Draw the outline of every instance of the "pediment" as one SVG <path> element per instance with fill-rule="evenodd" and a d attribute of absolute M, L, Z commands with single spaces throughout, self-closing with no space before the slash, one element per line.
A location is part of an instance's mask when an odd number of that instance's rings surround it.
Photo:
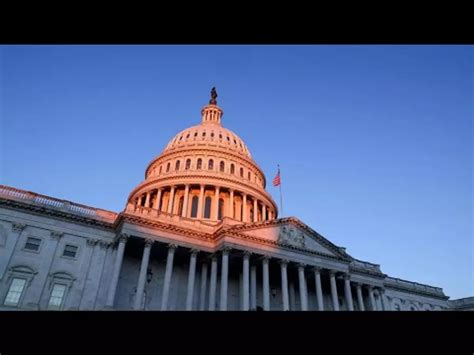
<path fill-rule="evenodd" d="M 272 224 L 264 225 L 257 225 L 240 228 L 239 232 L 259 239 L 272 241 L 283 247 L 287 247 L 301 249 L 315 252 L 335 257 L 347 257 L 347 255 L 339 248 L 318 234 L 313 231 L 308 227 L 304 228 L 303 222 L 290 220 L 285 222 L 281 221 Z"/>

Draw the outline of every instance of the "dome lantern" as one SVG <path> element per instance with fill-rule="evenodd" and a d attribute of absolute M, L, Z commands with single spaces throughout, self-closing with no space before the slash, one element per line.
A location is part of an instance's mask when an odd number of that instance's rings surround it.
<path fill-rule="evenodd" d="M 211 91 L 211 99 L 208 105 L 204 107 L 201 111 L 202 119 L 202 124 L 214 124 L 221 125 L 221 118 L 223 115 L 223 110 L 217 106 L 217 102 L 216 98 L 218 97 L 215 87 L 213 87 Z"/>

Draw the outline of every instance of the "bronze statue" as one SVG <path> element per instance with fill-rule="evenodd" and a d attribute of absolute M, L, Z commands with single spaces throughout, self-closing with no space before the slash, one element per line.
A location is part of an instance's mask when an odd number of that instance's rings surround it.
<path fill-rule="evenodd" d="M 210 99 L 209 104 L 217 105 L 217 103 L 216 99 L 218 95 L 217 94 L 216 89 L 214 86 L 211 90 L 211 101 Z"/>

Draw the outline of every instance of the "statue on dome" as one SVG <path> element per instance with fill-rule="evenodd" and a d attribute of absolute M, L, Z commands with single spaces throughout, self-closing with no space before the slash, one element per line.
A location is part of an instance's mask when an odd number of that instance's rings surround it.
<path fill-rule="evenodd" d="M 210 99 L 209 104 L 217 105 L 217 101 L 216 99 L 218 95 L 217 94 L 216 88 L 214 86 L 211 90 L 211 101 Z"/>

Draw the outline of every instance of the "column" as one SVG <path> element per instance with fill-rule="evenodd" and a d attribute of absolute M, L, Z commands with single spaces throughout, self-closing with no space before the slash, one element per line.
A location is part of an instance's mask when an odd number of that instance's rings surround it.
<path fill-rule="evenodd" d="M 246 251 L 245 250 L 243 257 L 243 310 L 248 312 L 249 308 L 249 263 L 250 253 Z"/>
<path fill-rule="evenodd" d="M 172 186 L 171 188 L 170 195 L 168 203 L 168 208 L 167 212 L 170 214 L 172 214 L 173 205 L 175 194 L 175 186 Z"/>
<path fill-rule="evenodd" d="M 263 287 L 263 308 L 266 312 L 270 310 L 270 295 L 269 274 L 269 261 L 270 257 L 266 256 L 265 255 L 262 259 Z"/>
<path fill-rule="evenodd" d="M 149 259 L 151 248 L 153 244 L 153 240 L 148 239 L 145 240 L 145 244 L 142 259 L 140 270 L 136 292 L 134 304 L 134 310 L 141 310 L 142 306 L 143 295 L 148 267 Z"/>
<path fill-rule="evenodd" d="M 162 295 L 161 310 L 167 310 L 168 304 L 168 300 L 171 278 L 172 274 L 174 254 L 175 250 L 177 247 L 177 245 L 171 244 L 168 247 L 168 252 L 166 266 L 164 282 L 163 291 Z"/>
<path fill-rule="evenodd" d="M 247 196 L 244 192 L 242 195 L 242 220 L 243 222 L 247 222 L 247 202 L 246 204 L 247 198 Z"/>
<path fill-rule="evenodd" d="M 299 289 L 301 306 L 301 310 L 305 311 L 308 310 L 307 293 L 305 285 L 305 276 L 304 272 L 305 264 L 300 263 L 298 266 L 299 287 Z"/>
<path fill-rule="evenodd" d="M 358 283 L 356 284 L 356 288 L 358 303 L 359 309 L 360 311 L 364 311 L 365 309 L 363 300 L 362 289 L 361 285 Z"/>
<path fill-rule="evenodd" d="M 296 309 L 296 292 L 294 284 L 290 277 L 289 286 L 289 297 L 290 309 L 291 311 L 295 311 Z"/>
<path fill-rule="evenodd" d="M 256 198 L 253 198 L 253 222 L 257 222 L 258 220 L 258 202 Z"/>
<path fill-rule="evenodd" d="M 221 280 L 221 284 L 220 305 L 220 310 L 222 311 L 227 310 L 227 299 L 228 277 L 228 259 L 229 249 L 225 247 L 222 251 L 222 261 Z"/>
<path fill-rule="evenodd" d="M 219 186 L 216 186 L 215 189 L 214 200 L 212 206 L 212 211 L 211 218 L 214 220 L 218 220 L 219 202 L 219 194 L 220 190 Z"/>
<path fill-rule="evenodd" d="M 368 287 L 369 293 L 369 297 L 371 309 L 372 311 L 376 311 L 377 310 L 375 302 L 373 287 L 374 286 L 369 285 Z"/>
<path fill-rule="evenodd" d="M 198 251 L 199 250 L 193 249 L 191 251 L 189 270 L 188 275 L 187 291 L 186 304 L 186 310 L 192 310 L 193 303 L 194 287 L 195 276 L 196 266 L 196 259 Z"/>
<path fill-rule="evenodd" d="M 230 205 L 229 212 L 229 217 L 231 218 L 235 218 L 234 213 L 234 191 L 232 188 L 230 191 L 230 197 L 229 201 Z"/>
<path fill-rule="evenodd" d="M 349 274 L 345 274 L 344 277 L 344 284 L 345 296 L 347 307 L 349 311 L 354 311 L 351 289 L 350 280 L 350 276 Z"/>
<path fill-rule="evenodd" d="M 217 273 L 217 257 L 213 254 L 211 261 L 211 271 L 210 282 L 209 303 L 209 310 L 214 312 L 215 308 L 216 291 Z"/>
<path fill-rule="evenodd" d="M 384 288 L 379 288 L 377 291 L 380 298 L 381 304 L 381 310 L 384 311 L 389 310 L 385 302 L 385 296 L 384 298 L 385 290 Z"/>
<path fill-rule="evenodd" d="M 149 208 L 150 206 L 150 194 L 151 196 L 150 192 L 147 192 L 146 196 L 145 205 L 144 207 Z"/>
<path fill-rule="evenodd" d="M 125 247 L 126 242 L 129 236 L 126 234 L 122 234 L 119 240 L 113 271 L 112 272 L 111 281 L 108 292 L 107 298 L 106 307 L 113 307 L 114 305 L 115 295 L 119 276 L 123 258 Z"/>
<path fill-rule="evenodd" d="M 335 275 L 335 271 L 330 270 L 330 276 L 331 294 L 332 298 L 333 308 L 335 311 L 339 311 L 338 297 L 337 293 L 337 289 Z"/>
<path fill-rule="evenodd" d="M 288 261 L 286 260 L 281 260 L 283 261 L 280 261 L 281 270 L 282 290 L 283 308 L 284 312 L 289 310 L 289 303 L 288 286 L 287 269 L 287 265 Z"/>
<path fill-rule="evenodd" d="M 317 304 L 319 312 L 324 310 L 323 298 L 321 282 L 321 277 L 320 273 L 321 269 L 315 266 L 314 271 L 315 278 L 316 292 Z"/>
<path fill-rule="evenodd" d="M 207 285 L 207 269 L 208 267 L 207 262 L 203 262 L 201 270 L 201 278 L 200 295 L 200 299 L 199 310 L 203 311 L 205 308 L 206 291 Z"/>
<path fill-rule="evenodd" d="M 251 267 L 250 274 L 250 309 L 254 311 L 257 309 L 257 269 L 256 265 L 252 265 Z"/>
<path fill-rule="evenodd" d="M 159 188 L 157 193 L 157 197 L 156 197 L 154 209 L 161 210 L 161 207 L 163 206 L 160 206 L 161 202 L 162 193 L 162 189 L 160 188 Z"/>
<path fill-rule="evenodd" d="M 200 185 L 200 192 L 199 196 L 197 214 L 197 218 L 202 219 L 203 217 L 203 213 L 204 195 L 204 185 Z"/>
<path fill-rule="evenodd" d="M 267 217 L 266 216 L 266 205 L 262 204 L 262 220 L 265 221 L 266 221 Z"/>
<path fill-rule="evenodd" d="M 138 199 L 138 201 L 137 206 L 141 207 L 142 202 L 143 198 L 143 195 L 140 195 Z"/>
<path fill-rule="evenodd" d="M 182 212 L 182 217 L 188 217 L 187 214 L 188 207 L 189 193 L 189 184 L 185 185 L 185 189 L 183 205 Z"/>

